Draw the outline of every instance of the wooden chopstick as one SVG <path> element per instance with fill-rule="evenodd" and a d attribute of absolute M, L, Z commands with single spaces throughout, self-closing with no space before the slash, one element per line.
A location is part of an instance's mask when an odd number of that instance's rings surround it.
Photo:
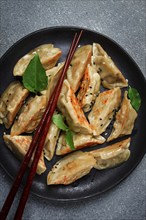
<path fill-rule="evenodd" d="M 73 41 L 72 46 L 70 49 L 69 54 L 64 65 L 64 70 L 63 68 L 62 74 L 59 80 L 59 82 L 56 86 L 51 98 L 52 102 L 51 103 L 53 104 L 48 106 L 51 108 L 47 108 L 47 119 L 45 125 L 43 129 L 43 134 L 37 147 L 32 165 L 27 179 L 26 186 L 23 191 L 15 217 L 15 220 L 20 220 L 28 197 L 32 181 L 35 175 L 35 172 L 37 167 L 38 161 L 41 155 L 45 141 L 48 130 L 50 126 L 51 121 L 54 111 L 56 107 L 59 96 L 66 73 L 67 69 L 68 69 L 69 65 L 74 53 L 73 53 L 78 44 L 73 45 L 76 41 L 77 35 L 75 35 L 75 37 Z M 78 39 L 78 41 L 81 36 L 80 34 Z"/>
<path fill-rule="evenodd" d="M 83 30 L 81 30 L 79 35 L 77 38 L 77 32 L 75 35 L 73 40 L 64 65 L 61 76 L 57 84 L 47 105 L 46 111 L 45 112 L 37 128 L 30 146 L 28 151 L 23 160 L 22 164 L 10 191 L 3 206 L 0 214 L 0 218 L 1 220 L 5 220 L 13 201 L 16 194 L 20 185 L 25 172 L 34 151 L 36 149 L 34 157 L 25 186 L 15 215 L 15 220 L 20 220 L 22 217 L 26 202 L 27 202 L 28 197 L 29 193 L 36 171 L 38 162 L 42 152 L 47 133 L 49 129 L 52 117 L 57 104 L 57 103 L 64 79 L 66 75 L 67 70 L 69 66 L 82 34 Z"/>

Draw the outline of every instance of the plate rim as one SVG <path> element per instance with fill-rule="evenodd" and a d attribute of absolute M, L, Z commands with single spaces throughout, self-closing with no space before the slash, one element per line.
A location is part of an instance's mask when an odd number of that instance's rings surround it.
<path fill-rule="evenodd" d="M 141 71 L 140 67 L 129 53 L 118 43 L 116 41 L 105 34 L 103 34 L 97 31 L 93 30 L 92 30 L 89 28 L 82 27 L 78 26 L 65 26 L 61 25 L 63 26 L 55 26 L 45 27 L 40 29 L 34 30 L 36 31 L 31 32 L 19 39 L 10 46 L 0 58 L 0 65 L 1 63 L 7 54 L 8 53 L 18 44 L 22 41 L 29 37 L 31 37 L 31 36 L 39 33 L 42 32 L 49 30 L 60 29 L 64 29 L 68 30 L 73 29 L 78 31 L 82 29 L 84 31 L 91 32 L 95 34 L 97 34 L 107 39 L 112 42 L 117 46 L 123 51 L 125 52 L 128 57 L 132 60 L 139 69 L 146 83 L 146 78 L 142 72 L 142 69 Z"/>
<path fill-rule="evenodd" d="M 140 68 L 140 67 L 129 53 L 118 43 L 113 39 L 106 35 L 94 30 L 91 30 L 91 29 L 78 26 L 50 26 L 52 27 L 47 27 L 39 29 L 29 33 L 16 41 L 15 43 L 10 46 L 0 58 L 0 64 L 1 64 L 7 55 L 14 47 L 15 49 L 15 46 L 23 41 L 28 38 L 32 36 L 41 32 L 57 29 L 64 29 L 68 30 L 73 29 L 78 31 L 82 29 L 83 31 L 92 32 L 92 33 L 100 35 L 100 36 L 105 38 L 112 42 L 113 43 L 121 49 L 132 61 L 137 67 L 141 73 L 141 77 L 143 77 L 143 79 L 145 82 L 146 84 L 146 78 L 143 73 L 141 69 Z"/>
<path fill-rule="evenodd" d="M 90 28 L 85 28 L 78 26 L 50 26 L 52 27 L 47 27 L 39 29 L 30 33 L 29 33 L 16 41 L 13 45 L 9 47 L 6 51 L 0 58 L 0 65 L 5 60 L 7 56 L 13 49 L 17 45 L 26 39 L 31 37 L 32 36 L 45 31 L 56 30 L 61 30 L 63 29 L 67 31 L 68 30 L 73 30 L 78 31 L 82 29 L 84 31 L 91 32 L 95 34 L 105 38 L 109 41 L 110 41 L 126 54 L 131 60 L 137 68 L 140 73 L 140 76 L 144 82 L 145 86 L 146 84 L 146 78 L 142 72 L 139 66 L 133 58 L 121 45 L 111 38 L 97 31 L 89 29 Z M 46 196 L 46 198 L 44 195 L 42 196 L 33 191 L 33 189 L 30 190 L 31 195 L 36 196 L 42 199 L 48 200 L 54 202 L 65 202 L 63 203 L 70 202 L 75 202 L 80 201 L 91 198 L 97 196 L 98 196 L 108 191 L 109 191 L 117 186 L 123 181 L 133 172 L 140 162 L 144 156 L 146 152 L 146 147 L 145 149 L 134 165 L 130 170 L 123 175 L 123 177 L 110 186 L 105 189 L 104 189 L 99 192 L 94 193 L 87 196 L 83 196 L 80 198 L 67 198 L 63 199 L 59 198 L 50 198 Z M 6 172 L 10 179 L 13 181 L 15 177 L 14 177 L 5 169 L 0 160 L 0 165 L 2 169 Z M 22 183 L 20 188 L 24 187 Z"/>

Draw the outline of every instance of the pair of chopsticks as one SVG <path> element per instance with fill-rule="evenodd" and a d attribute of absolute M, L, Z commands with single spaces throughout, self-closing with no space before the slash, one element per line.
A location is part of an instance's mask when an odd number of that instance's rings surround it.
<path fill-rule="evenodd" d="M 55 110 L 60 93 L 64 79 L 65 79 L 66 73 L 78 44 L 82 34 L 83 30 L 81 30 L 79 34 L 75 33 L 73 40 L 66 59 L 62 72 L 61 76 L 52 94 L 42 118 L 34 134 L 31 144 L 27 153 L 24 158 L 19 171 L 14 181 L 10 191 L 7 197 L 0 213 L 0 220 L 5 220 L 7 216 L 16 194 L 21 183 L 23 177 L 27 168 L 33 153 L 34 152 L 35 152 L 33 161 L 31 165 L 24 189 L 23 190 L 19 203 L 14 219 L 17 220 L 21 220 L 25 206 L 26 203 L 29 195 L 30 190 L 36 171 L 39 159 L 41 155 L 45 141 L 51 122 L 52 117 Z"/>

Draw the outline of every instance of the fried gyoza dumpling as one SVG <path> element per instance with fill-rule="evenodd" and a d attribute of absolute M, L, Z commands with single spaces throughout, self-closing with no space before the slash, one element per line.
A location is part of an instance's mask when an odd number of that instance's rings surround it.
<path fill-rule="evenodd" d="M 44 146 L 44 155 L 46 159 L 50 161 L 52 158 L 54 154 L 55 148 L 57 142 L 58 136 L 59 138 L 60 129 L 52 122 L 49 129 L 48 134 L 47 134 Z"/>
<path fill-rule="evenodd" d="M 95 67 L 97 71 L 100 75 L 102 81 L 102 85 L 106 88 L 111 89 L 117 87 L 127 87 L 128 85 L 127 81 L 126 80 L 120 71 L 116 66 L 112 60 L 103 49 L 99 44 L 93 43 L 93 50 L 92 63 L 94 67 Z"/>
<path fill-rule="evenodd" d="M 113 89 L 105 91 L 99 94 L 99 95 L 96 99 L 95 103 L 91 111 L 88 116 L 90 124 L 93 130 L 93 135 L 99 136 L 97 135 L 99 135 L 105 131 L 107 127 L 110 123 L 113 118 L 115 111 L 119 107 L 121 99 L 121 91 L 119 87 Z"/>
<path fill-rule="evenodd" d="M 22 160 L 26 154 L 28 150 L 32 140 L 32 137 L 30 136 L 18 136 L 4 135 L 3 137 L 6 144 L 9 149 L 15 154 L 16 154 L 17 157 Z M 39 174 L 43 174 L 41 173 L 45 172 L 46 168 L 44 161 L 43 152 L 39 160 L 37 168 L 37 173 Z M 31 162 L 29 165 L 32 163 L 33 157 L 32 155 Z"/>
<path fill-rule="evenodd" d="M 61 91 L 58 102 L 58 107 L 59 109 L 65 117 L 68 125 L 69 125 L 70 129 L 75 132 L 79 132 L 84 134 L 88 134 L 92 133 L 92 131 L 88 122 L 81 108 L 73 91 L 70 86 L 69 82 L 66 80 L 65 79 Z"/>
<path fill-rule="evenodd" d="M 84 176 L 88 174 L 90 171 L 95 165 L 96 161 L 93 156 L 86 152 L 77 151 L 79 152 L 75 152 L 65 157 L 59 161 L 54 165 L 52 169 L 49 173 L 47 177 L 47 184 L 50 185 L 62 184 L 66 185 L 71 183 Z"/>
<path fill-rule="evenodd" d="M 110 141 L 120 136 L 128 135 L 131 134 L 133 129 L 135 120 L 137 117 L 137 113 L 132 106 L 129 99 L 127 97 L 127 91 L 125 91 L 123 100 L 121 106 L 120 110 L 118 111 L 116 115 L 116 119 L 114 123 L 112 132 L 107 141 Z"/>
<path fill-rule="evenodd" d="M 73 137 L 74 146 L 76 150 L 91 146 L 92 146 L 104 143 L 105 142 L 105 138 L 101 136 L 94 137 L 94 136 L 85 134 L 75 133 L 74 132 Z M 59 138 L 56 150 L 56 154 L 59 155 L 63 155 L 68 153 L 72 151 L 70 147 L 67 144 L 65 139 L 65 135 L 63 133 Z"/>
<path fill-rule="evenodd" d="M 61 63 L 60 63 L 56 66 L 46 71 L 46 74 L 48 78 L 48 84 L 47 89 L 40 92 L 41 94 L 46 95 L 48 101 L 50 97 L 60 77 L 63 69 L 64 63 L 65 62 Z"/>
<path fill-rule="evenodd" d="M 82 109 L 83 107 L 84 112 L 88 112 L 90 110 L 93 103 L 94 102 L 97 95 L 99 91 L 100 87 L 100 77 L 98 73 L 97 72 L 94 67 L 88 64 L 88 65 L 85 72 L 82 83 L 81 84 L 79 92 L 77 96 L 78 101 L 81 107 Z"/>
<path fill-rule="evenodd" d="M 33 132 L 39 123 L 45 110 L 46 106 L 46 96 L 42 96 L 44 95 L 40 96 L 35 96 L 34 98 L 30 98 L 24 105 L 21 109 L 21 111 L 18 117 L 15 121 L 11 129 L 11 135 L 18 135 L 26 132 L 27 133 Z"/>
<path fill-rule="evenodd" d="M 55 66 L 55 65 L 60 57 L 62 53 L 60 49 L 58 48 L 54 48 L 54 45 L 50 44 L 43 44 L 45 45 L 41 45 L 36 48 L 32 50 L 27 54 L 22 57 L 16 64 L 13 71 L 14 76 L 22 76 L 26 68 L 30 61 L 34 56 L 37 52 L 38 53 L 40 60 L 45 70 L 47 70 Z"/>
<path fill-rule="evenodd" d="M 129 156 L 130 156 L 130 152 L 129 148 L 131 139 L 129 137 L 128 139 L 121 141 L 109 146 L 95 150 L 89 152 L 96 160 L 96 165 L 94 167 L 99 170 L 105 169 L 108 168 L 114 167 L 128 160 Z"/>
<path fill-rule="evenodd" d="M 58 63 L 58 66 L 46 71 L 46 75 L 48 76 L 48 87 L 46 93 L 46 94 L 47 99 L 48 101 L 51 96 L 53 91 L 54 91 L 56 84 L 57 86 L 58 80 L 59 80 L 63 69 L 64 63 L 60 63 L 59 65 Z"/>
<path fill-rule="evenodd" d="M 84 73 L 87 66 L 91 61 L 92 47 L 91 45 L 84 45 L 86 46 L 82 46 L 77 49 L 74 55 L 69 68 L 67 72 L 67 78 L 74 92 L 76 92 L 78 89 L 81 83 L 81 79 L 83 78 Z"/>
<path fill-rule="evenodd" d="M 9 128 L 12 124 L 15 117 L 22 105 L 27 96 L 28 96 L 29 92 L 27 89 L 25 89 L 21 83 L 17 81 L 14 81 L 9 85 L 2 95 L 0 99 L 0 117 L 1 121 L 5 123 L 6 128 Z"/>

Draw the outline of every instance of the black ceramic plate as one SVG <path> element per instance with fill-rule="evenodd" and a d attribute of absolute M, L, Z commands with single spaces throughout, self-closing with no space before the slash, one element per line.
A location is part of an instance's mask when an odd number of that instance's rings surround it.
<path fill-rule="evenodd" d="M 46 177 L 49 170 L 55 162 L 56 158 L 52 159 L 51 164 L 47 163 L 48 170 L 43 175 L 39 176 L 37 175 L 34 180 L 31 192 L 38 196 L 52 200 L 64 201 L 84 199 L 101 193 L 111 188 L 117 184 L 130 174 L 133 169 L 135 168 L 142 158 L 146 151 L 145 142 L 146 118 L 144 114 L 146 107 L 146 81 L 139 68 L 132 58 L 115 42 L 107 37 L 94 31 L 84 30 L 80 44 L 81 45 L 88 44 L 92 44 L 93 42 L 97 42 L 103 46 L 103 47 L 112 58 L 124 75 L 129 80 L 129 84 L 138 90 L 142 99 L 142 103 L 135 126 L 130 147 L 131 153 L 130 159 L 127 162 L 116 168 L 100 171 L 95 170 L 93 169 L 90 174 L 84 177 L 72 184 L 67 186 L 47 186 L 46 181 Z M 20 58 L 29 51 L 41 44 L 48 43 L 53 43 L 56 47 L 60 47 L 64 53 L 60 61 L 65 59 L 68 50 L 75 32 L 80 30 L 79 28 L 71 27 L 56 27 L 52 28 L 46 28 L 30 34 L 19 41 L 8 50 L 0 60 L 0 67 L 1 77 L 0 92 L 1 94 L 11 81 L 15 80 L 12 74 L 13 68 L 18 59 Z M 0 126 L 0 164 L 11 177 L 14 178 L 19 168 L 20 163 L 4 144 L 2 137 L 4 131 L 9 132 L 2 126 Z"/>

